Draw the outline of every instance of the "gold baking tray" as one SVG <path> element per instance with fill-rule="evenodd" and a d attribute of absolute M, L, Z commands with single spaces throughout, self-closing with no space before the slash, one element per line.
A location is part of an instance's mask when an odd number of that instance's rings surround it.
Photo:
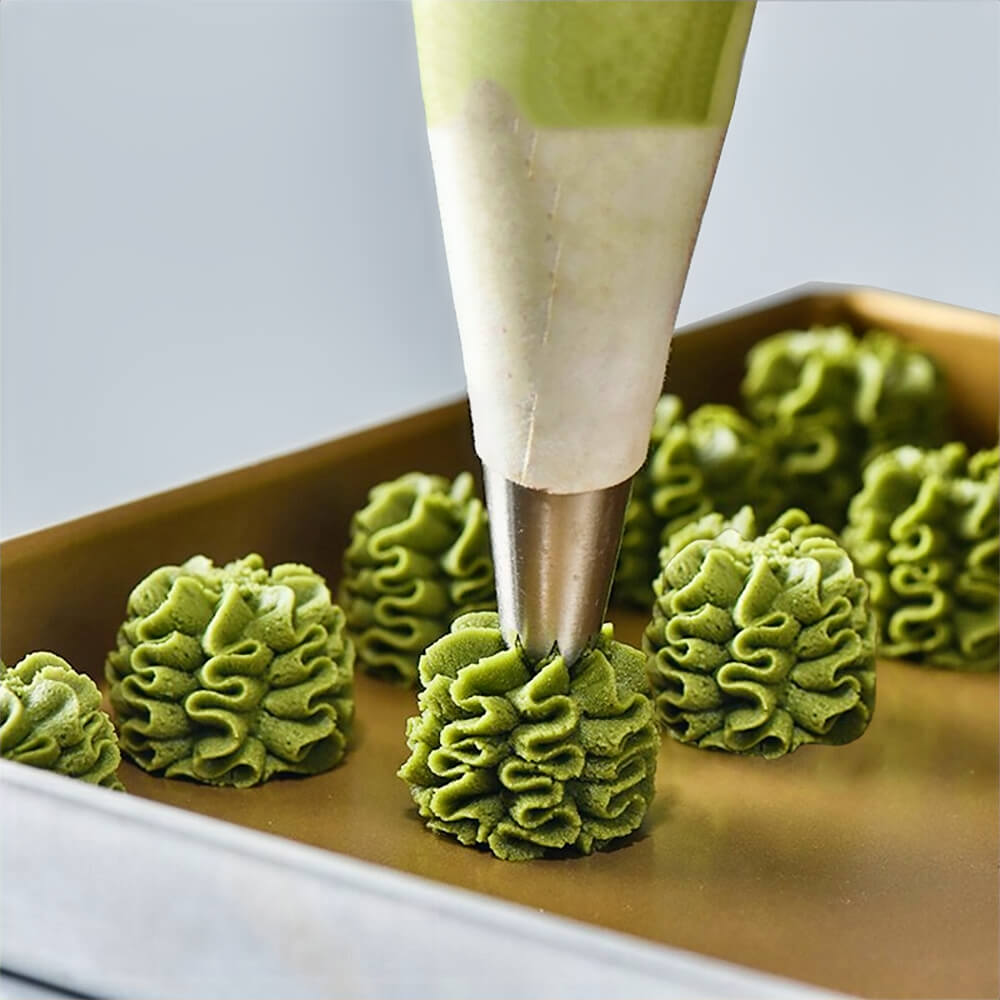
<path fill-rule="evenodd" d="M 843 748 L 808 747 L 774 762 L 703 752 L 665 740 L 659 765 L 657 798 L 640 833 L 624 846 L 586 858 L 509 865 L 425 831 L 395 770 L 405 757 L 404 719 L 414 711 L 415 694 L 358 676 L 356 744 L 345 765 L 325 775 L 239 791 L 153 778 L 125 763 L 120 772 L 129 793 L 580 921 L 848 993 L 888 997 L 995 997 L 998 992 L 998 676 L 954 674 L 881 661 L 875 719 L 863 738 Z M 416 469 L 450 475 L 476 467 L 465 404 L 455 404 L 7 542 L 2 547 L 2 639 L 6 663 L 36 648 L 52 648 L 99 679 L 130 589 L 151 568 L 202 552 L 221 562 L 257 550 L 269 561 L 307 561 L 336 584 L 349 518 L 374 483 Z M 1000 322 L 997 317 L 879 291 L 814 286 L 690 329 L 675 339 L 667 387 L 693 405 L 710 400 L 734 401 L 746 348 L 775 330 L 836 322 L 888 328 L 934 354 L 950 381 L 960 435 L 974 445 L 993 443 L 997 435 Z M 637 642 L 644 621 L 638 615 L 612 611 L 619 637 Z"/>

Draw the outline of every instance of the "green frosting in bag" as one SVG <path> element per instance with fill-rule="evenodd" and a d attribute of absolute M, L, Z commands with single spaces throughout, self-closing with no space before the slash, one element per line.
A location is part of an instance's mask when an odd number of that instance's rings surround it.
<path fill-rule="evenodd" d="M 353 647 L 344 634 L 344 614 L 332 601 L 324 579 L 305 565 L 281 563 L 268 572 L 260 555 L 253 554 L 222 567 L 199 555 L 181 565 L 160 567 L 138 584 L 128 599 L 127 618 L 118 632 L 117 649 L 107 657 L 106 674 L 125 752 L 144 770 L 219 785 L 249 787 L 282 773 L 314 774 L 331 768 L 344 757 L 353 716 Z"/>
<path fill-rule="evenodd" d="M 849 501 L 860 485 L 860 472 L 866 459 L 905 442 L 925 446 L 941 443 L 946 432 L 947 395 L 943 377 L 931 358 L 888 333 L 872 330 L 859 340 L 846 325 L 778 333 L 756 344 L 749 353 L 742 391 L 748 413 L 766 429 L 775 463 L 776 483 L 788 504 L 803 508 L 815 519 L 836 529 L 843 526 Z"/>
<path fill-rule="evenodd" d="M 118 742 L 111 720 L 101 709 L 101 695 L 91 678 L 76 672 L 66 661 L 50 652 L 35 652 L 8 669 L 0 662 L 0 754 L 3 758 L 50 770 L 101 786 L 123 790 L 116 773 L 120 760 Z"/>
<path fill-rule="evenodd" d="M 352 517 L 350 543 L 344 558 L 344 570 L 339 597 L 345 610 L 348 630 L 357 647 L 360 667 L 377 676 L 404 684 L 416 683 L 418 658 L 428 645 L 445 633 L 455 618 L 470 611 L 495 609 L 496 599 L 486 508 L 475 495 L 472 475 L 463 472 L 452 482 L 440 476 L 411 473 L 372 488 L 367 505 Z"/>
<path fill-rule="evenodd" d="M 470 90 L 480 81 L 491 81 L 507 89 L 520 113 L 535 125 L 564 127 L 722 124 L 728 123 L 753 10 L 752 3 L 645 0 L 592 0 L 582 3 L 542 0 L 416 0 L 414 14 L 423 92 L 428 123 L 437 124 L 459 114 Z"/>
<path fill-rule="evenodd" d="M 407 721 L 407 743 L 413 753 L 399 771 L 429 828 L 470 845 L 483 845 L 504 860 L 527 860 L 570 847 L 587 854 L 637 830 L 653 796 L 658 740 L 642 653 L 614 640 L 611 625 L 605 627 L 595 646 L 569 667 L 558 651 L 535 663 L 518 647 L 510 650 L 503 642 L 496 613 L 467 614 L 453 623 L 450 633 L 431 646 L 420 660 L 419 715 Z"/>
<path fill-rule="evenodd" d="M 875 458 L 865 469 L 863 488 L 851 503 L 843 540 L 869 583 L 872 603 L 880 622 L 880 653 L 948 669 L 985 671 L 998 669 L 1000 535 L 998 524 L 998 448 L 982 451 L 969 458 L 964 444 L 952 443 L 937 451 L 904 446 Z"/>
<path fill-rule="evenodd" d="M 753 513 L 748 507 L 728 522 L 716 512 L 674 534 L 660 556 L 665 566 L 654 584 L 653 617 L 644 635 L 659 716 L 674 738 L 699 747 L 777 758 L 807 743 L 844 744 L 864 733 L 875 706 L 875 621 L 867 603 L 867 587 L 829 529 L 811 523 L 803 511 L 787 511 L 759 538 Z"/>
<path fill-rule="evenodd" d="M 652 581 L 659 570 L 657 555 L 661 544 L 682 527 L 715 510 L 728 516 L 734 514 L 745 504 L 755 505 L 763 517 L 774 517 L 781 508 L 773 480 L 773 460 L 768 441 L 750 421 L 728 405 L 708 404 L 695 409 L 685 420 L 682 401 L 674 395 L 664 395 L 657 404 L 648 459 L 634 480 L 615 582 L 614 599 L 647 608 L 653 600 Z"/>

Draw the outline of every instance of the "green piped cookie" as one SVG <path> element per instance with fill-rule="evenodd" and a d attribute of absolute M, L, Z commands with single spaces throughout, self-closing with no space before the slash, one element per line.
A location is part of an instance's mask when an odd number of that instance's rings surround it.
<path fill-rule="evenodd" d="M 752 504 L 766 517 L 773 517 L 782 509 L 773 480 L 773 461 L 768 442 L 752 422 L 727 405 L 709 404 L 701 406 L 685 418 L 683 404 L 677 396 L 663 395 L 657 405 L 647 461 L 634 480 L 615 580 L 614 599 L 618 602 L 648 608 L 653 599 L 652 582 L 658 571 L 657 552 L 675 531 L 713 511 L 732 516 L 745 504 Z"/>
<path fill-rule="evenodd" d="M 870 586 L 872 604 L 880 622 L 880 653 L 945 669 L 985 671 L 998 669 L 1000 638 L 1000 549 L 998 448 L 982 451 L 970 457 L 964 444 L 952 443 L 937 451 L 904 446 L 875 458 L 865 469 L 864 486 L 851 503 L 844 541 Z"/>
<path fill-rule="evenodd" d="M 752 510 L 744 508 L 731 522 L 714 513 L 676 533 L 662 552 L 663 570 L 654 584 L 653 618 L 643 635 L 660 719 L 675 739 L 701 747 L 775 759 L 807 743 L 844 744 L 864 733 L 875 706 L 875 620 L 868 606 L 866 586 L 832 532 L 795 510 L 784 513 L 765 534 L 758 536 Z"/>
<path fill-rule="evenodd" d="M 143 770 L 218 785 L 249 787 L 279 774 L 313 774 L 330 769 L 344 757 L 353 716 L 353 647 L 344 634 L 344 612 L 334 604 L 323 578 L 306 566 L 288 563 L 267 570 L 259 554 L 219 567 L 200 555 L 180 565 L 160 567 L 139 583 L 128 598 L 127 615 L 105 667 L 125 753 Z"/>
<path fill-rule="evenodd" d="M 657 571 L 656 557 L 660 544 L 661 524 L 652 511 L 649 469 L 650 459 L 665 436 L 683 415 L 683 405 L 677 396 L 665 395 L 657 403 L 646 462 L 634 476 L 624 521 L 623 536 L 613 583 L 612 599 L 615 603 L 646 607 L 652 599 L 651 582 Z M 694 491 L 700 491 L 700 480 L 695 480 Z"/>
<path fill-rule="evenodd" d="M 947 396 L 944 378 L 930 357 L 886 332 L 873 330 L 858 339 L 847 326 L 815 327 L 806 331 L 788 331 L 766 338 L 749 350 L 742 392 L 748 414 L 764 428 L 774 459 L 774 475 L 786 504 L 805 509 L 812 518 L 839 530 L 844 524 L 848 503 L 859 487 L 862 465 L 871 456 L 904 443 L 926 446 L 941 443 L 946 425 Z"/>
<path fill-rule="evenodd" d="M 112 721 L 101 709 L 101 696 L 92 679 L 77 672 L 63 659 L 50 652 L 35 652 L 8 669 L 0 662 L 0 754 L 3 758 L 49 770 L 94 784 L 119 790 L 124 789 L 116 775 L 121 756 Z"/>
<path fill-rule="evenodd" d="M 605 627 L 595 646 L 570 667 L 557 652 L 535 663 L 520 648 L 508 649 L 502 638 L 496 613 L 467 614 L 454 622 L 449 633 L 431 646 L 420 660 L 419 714 L 407 722 L 407 742 L 412 754 L 400 770 L 428 827 L 468 845 L 481 845 L 503 860 L 526 860 L 568 850 L 589 853 L 636 831 L 653 796 L 658 740 L 642 653 L 614 639 L 610 624 Z"/>
<path fill-rule="evenodd" d="M 486 508 L 476 496 L 472 475 L 463 472 L 452 482 L 440 476 L 411 473 L 371 489 L 367 505 L 353 516 L 339 597 L 345 610 L 348 632 L 357 646 L 359 667 L 386 680 L 409 685 L 416 683 L 418 659 L 427 646 L 446 633 L 452 621 L 463 613 L 497 607 Z"/>

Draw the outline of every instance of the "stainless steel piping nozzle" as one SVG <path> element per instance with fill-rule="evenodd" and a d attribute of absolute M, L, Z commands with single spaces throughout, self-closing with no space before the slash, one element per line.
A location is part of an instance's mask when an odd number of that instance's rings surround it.
<path fill-rule="evenodd" d="M 631 480 L 597 491 L 562 495 L 529 488 L 492 473 L 484 466 L 484 474 L 501 630 L 509 645 L 518 638 L 530 657 L 542 658 L 556 646 L 568 662 L 573 662 L 595 638 L 603 624 L 619 550 Z"/>

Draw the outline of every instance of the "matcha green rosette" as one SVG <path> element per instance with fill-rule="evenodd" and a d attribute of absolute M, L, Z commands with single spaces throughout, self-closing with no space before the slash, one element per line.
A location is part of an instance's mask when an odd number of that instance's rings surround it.
<path fill-rule="evenodd" d="M 683 415 L 683 405 L 676 396 L 662 396 L 656 407 L 647 460 L 633 478 L 631 492 L 625 515 L 622 541 L 615 573 L 612 597 L 614 602 L 644 607 L 651 602 L 651 582 L 657 571 L 656 554 L 660 544 L 661 525 L 652 510 L 651 497 L 652 488 L 649 471 L 650 459 L 670 429 Z"/>
<path fill-rule="evenodd" d="M 663 541 L 667 541 L 676 530 L 694 519 L 691 510 L 684 510 L 683 490 L 678 494 L 674 472 L 676 454 L 681 456 L 676 465 L 683 473 L 685 469 L 684 454 L 689 451 L 701 476 L 705 495 L 712 511 L 731 517 L 745 505 L 752 505 L 764 517 L 775 517 L 781 510 L 780 496 L 773 482 L 773 460 L 768 441 L 754 424 L 732 407 L 719 404 L 705 404 L 693 411 L 684 423 L 678 421 L 653 453 L 650 465 L 652 488 L 651 501 L 654 512 L 664 523 Z"/>
<path fill-rule="evenodd" d="M 266 568 L 261 556 L 254 554 L 219 568 L 203 556 L 155 570 L 135 587 L 128 600 L 126 619 L 118 632 L 117 649 L 106 658 L 106 673 L 126 755 L 146 771 L 218 785 L 250 787 L 279 774 L 315 774 L 335 766 L 345 754 L 353 717 L 353 647 L 346 637 L 343 611 L 333 603 L 323 578 L 305 565 L 288 563 Z"/>
<path fill-rule="evenodd" d="M 885 332 L 873 330 L 858 340 L 846 325 L 783 332 L 762 340 L 749 351 L 742 391 L 748 414 L 764 428 L 774 458 L 776 479 L 786 503 L 803 508 L 815 519 L 834 528 L 843 527 L 848 503 L 860 484 L 860 471 L 865 461 L 882 451 L 904 443 L 927 445 L 940 443 L 946 424 L 947 396 L 943 377 L 930 357 Z"/>
<path fill-rule="evenodd" d="M 92 679 L 75 671 L 65 660 L 50 652 L 34 652 L 9 669 L 0 662 L 0 757 L 80 779 L 89 783 L 119 790 L 124 789 L 116 775 L 120 759 L 118 742 L 111 720 L 101 709 L 101 694 Z"/>
<path fill-rule="evenodd" d="M 446 633 L 452 621 L 463 613 L 497 607 L 486 508 L 476 495 L 472 475 L 462 472 L 453 482 L 441 476 L 412 473 L 371 489 L 367 505 L 353 516 L 339 597 L 346 614 L 348 630 L 357 647 L 360 667 L 375 676 L 407 685 L 416 683 L 418 659 L 427 646 Z"/>
<path fill-rule="evenodd" d="M 772 475 L 773 464 L 767 441 L 752 422 L 727 405 L 707 404 L 695 409 L 685 420 L 683 404 L 677 396 L 664 395 L 657 404 L 648 459 L 636 477 L 626 519 L 614 593 L 616 601 L 648 608 L 654 598 L 651 584 L 658 571 L 657 554 L 662 544 L 681 528 L 713 511 L 732 516 L 745 504 L 753 504 L 767 517 L 776 515 L 781 508 Z"/>
<path fill-rule="evenodd" d="M 612 602 L 616 604 L 643 607 L 651 600 L 651 581 L 656 571 L 656 554 L 660 529 L 649 505 L 648 473 L 645 465 L 633 478 L 632 488 L 624 519 L 622 539 L 613 583 Z"/>
<path fill-rule="evenodd" d="M 570 666 L 557 652 L 535 663 L 520 649 L 505 646 L 495 613 L 476 613 L 456 619 L 448 634 L 429 647 L 420 661 L 419 715 L 407 721 L 407 742 L 412 754 L 400 770 L 428 827 L 468 845 L 482 845 L 504 860 L 527 860 L 570 849 L 588 853 L 636 831 L 652 798 L 659 741 L 642 653 L 614 640 L 611 627 L 606 625 L 595 645 Z"/>
<path fill-rule="evenodd" d="M 807 743 L 844 744 L 863 734 L 875 707 L 875 620 L 868 606 L 867 587 L 829 529 L 812 523 L 801 510 L 786 511 L 764 534 L 758 536 L 753 512 L 748 507 L 728 521 L 716 512 L 676 532 L 660 556 L 664 567 L 654 584 L 653 616 L 644 636 L 659 717 L 674 739 L 705 748 L 775 759 Z"/>
<path fill-rule="evenodd" d="M 947 386 L 942 373 L 930 356 L 885 331 L 869 330 L 862 339 L 860 363 L 864 374 L 859 380 L 861 387 L 856 404 L 857 419 L 867 428 L 867 449 L 863 462 L 903 444 L 931 447 L 943 444 L 947 437 L 949 422 L 949 404 Z"/>
<path fill-rule="evenodd" d="M 884 655 L 948 669 L 976 671 L 997 670 L 1000 627 L 998 560 L 1000 553 L 998 448 L 979 452 L 970 457 L 964 444 L 952 443 L 936 451 L 904 446 L 877 457 L 865 468 L 863 488 L 852 501 L 844 541 L 870 586 L 872 604 L 880 622 L 880 651 Z"/>

